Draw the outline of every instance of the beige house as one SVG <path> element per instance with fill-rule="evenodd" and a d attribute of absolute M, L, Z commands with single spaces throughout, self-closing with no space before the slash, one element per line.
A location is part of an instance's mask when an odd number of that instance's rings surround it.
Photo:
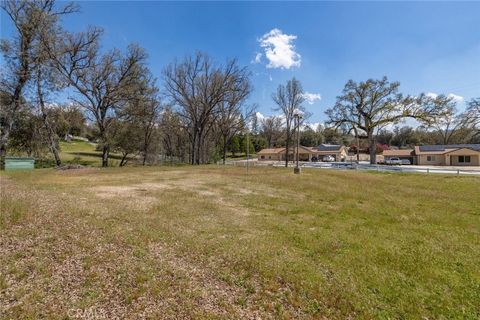
<path fill-rule="evenodd" d="M 331 145 L 323 144 L 316 147 L 309 147 L 299 146 L 299 160 L 311 162 L 312 161 L 321 161 L 324 156 L 330 156 L 334 157 L 335 161 L 341 161 L 345 159 L 347 155 L 347 151 L 345 146 L 337 145 Z M 267 149 L 263 149 L 257 153 L 258 161 L 285 161 L 286 157 L 286 148 L 269 148 Z M 290 151 L 288 155 L 290 161 L 294 161 L 297 149 L 296 147 L 294 148 L 290 148 Z"/>
<path fill-rule="evenodd" d="M 386 160 L 392 157 L 397 157 L 401 159 L 409 159 L 412 164 L 425 165 L 448 166 L 480 166 L 480 144 L 458 144 L 456 145 L 439 145 L 419 146 L 415 146 L 414 149 L 396 150 L 387 150 L 383 151 L 384 159 Z"/>

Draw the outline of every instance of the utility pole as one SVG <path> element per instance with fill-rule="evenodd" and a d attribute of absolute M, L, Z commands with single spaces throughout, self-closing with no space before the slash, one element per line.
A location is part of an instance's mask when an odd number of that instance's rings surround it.
<path fill-rule="evenodd" d="M 300 174 L 301 170 L 299 166 L 299 156 L 300 136 L 300 120 L 302 117 L 303 113 L 301 110 L 297 109 L 295 109 L 293 114 L 296 121 L 297 136 L 296 147 L 297 148 L 296 153 L 296 164 L 294 168 L 294 174 Z"/>
<path fill-rule="evenodd" d="M 247 157 L 247 162 L 246 167 L 247 175 L 248 177 L 249 169 L 249 150 L 250 152 L 249 148 L 250 144 L 249 139 L 249 131 L 250 131 L 247 127 L 247 137 L 246 135 L 247 145 L 246 149 Z"/>

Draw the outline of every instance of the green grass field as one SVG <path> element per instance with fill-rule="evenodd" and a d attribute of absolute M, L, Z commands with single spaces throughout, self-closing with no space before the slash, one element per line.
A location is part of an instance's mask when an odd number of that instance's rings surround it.
<path fill-rule="evenodd" d="M 100 166 L 102 153 L 95 150 L 95 145 L 88 142 L 75 140 L 71 142 L 66 142 L 64 141 L 60 142 L 60 148 L 61 152 L 60 154 L 61 160 L 67 163 L 73 162 L 82 163 L 86 165 L 91 165 Z"/>
<path fill-rule="evenodd" d="M 431 175 L 384 174 L 346 171 L 306 170 L 298 177 L 285 168 L 251 168 L 248 178 L 243 168 L 215 166 L 202 167 L 98 168 L 61 171 L 50 169 L 1 174 L 0 263 L 0 319 L 124 318 L 267 319 L 289 318 L 309 319 L 479 319 L 480 313 L 480 179 L 475 177 L 458 177 Z"/>
<path fill-rule="evenodd" d="M 60 155 L 62 162 L 67 163 L 75 163 L 84 165 L 89 166 L 101 166 L 102 160 L 102 152 L 96 150 L 96 145 L 92 143 L 78 140 L 74 140 L 70 142 L 60 141 L 60 148 L 61 152 Z M 109 165 L 114 167 L 119 165 L 121 159 L 121 155 L 114 152 L 110 152 L 109 161 Z"/>
<path fill-rule="evenodd" d="M 60 157 L 63 165 L 74 164 L 79 164 L 85 166 L 90 166 L 99 167 L 102 163 L 102 152 L 96 150 L 96 144 L 79 140 L 73 140 L 70 142 L 60 141 L 59 145 Z M 46 153 L 43 157 L 35 159 L 35 168 L 50 168 L 55 166 L 54 159 L 50 153 Z M 120 155 L 111 152 L 109 163 L 110 166 L 118 166 L 120 157 Z"/>

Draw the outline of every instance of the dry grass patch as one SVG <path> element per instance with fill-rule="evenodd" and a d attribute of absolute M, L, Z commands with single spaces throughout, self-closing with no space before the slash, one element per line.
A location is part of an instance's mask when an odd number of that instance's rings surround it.
<path fill-rule="evenodd" d="M 281 168 L 254 168 L 246 177 L 244 168 L 206 167 L 172 168 L 119 168 L 69 171 L 41 170 L 25 173 L 1 174 L 0 259 L 0 318 L 119 318 L 134 319 L 209 318 L 240 319 L 317 318 L 334 319 L 357 318 L 480 318 L 480 272 L 480 179 L 473 177 L 454 177 L 316 170 L 305 170 L 299 177 Z"/>

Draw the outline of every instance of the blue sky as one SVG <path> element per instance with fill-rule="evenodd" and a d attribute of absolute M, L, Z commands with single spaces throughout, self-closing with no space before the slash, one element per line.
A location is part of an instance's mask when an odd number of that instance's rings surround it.
<path fill-rule="evenodd" d="M 180 58 L 198 50 L 206 52 L 222 63 L 227 58 L 237 58 L 239 63 L 250 68 L 255 89 L 250 99 L 251 103 L 258 103 L 260 112 L 265 115 L 274 114 L 271 96 L 277 86 L 294 76 L 302 82 L 305 91 L 313 94 L 314 102 L 305 106 L 313 115 L 310 122 L 321 122 L 325 120 L 324 111 L 335 103 L 335 98 L 349 79 L 358 81 L 386 76 L 401 83 L 401 91 L 410 94 L 425 92 L 454 94 L 466 100 L 480 95 L 480 2 L 175 2 L 104 2 L 80 1 L 81 13 L 69 16 L 63 25 L 70 31 L 84 30 L 87 25 L 96 25 L 105 28 L 103 46 L 107 49 L 113 47 L 125 48 L 130 42 L 136 42 L 146 49 L 150 56 L 149 63 L 154 74 L 161 80 L 161 70 L 176 57 Z M 12 29 L 2 13 L 2 37 L 8 36 Z M 255 63 L 255 56 L 261 54 L 260 62 Z M 266 50 L 277 50 L 267 57 Z"/>

